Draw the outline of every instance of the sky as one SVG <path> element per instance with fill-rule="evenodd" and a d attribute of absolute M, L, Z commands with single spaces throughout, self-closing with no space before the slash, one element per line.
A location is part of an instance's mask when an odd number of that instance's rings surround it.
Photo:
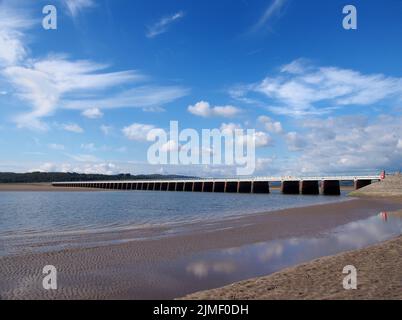
<path fill-rule="evenodd" d="M 179 165 L 151 165 L 147 160 L 147 151 L 151 144 L 147 136 L 150 129 L 159 128 L 168 130 L 170 121 L 178 121 L 180 129 L 193 128 L 200 132 L 204 129 L 225 128 L 256 129 L 256 175 L 274 175 L 330 173 L 375 173 L 381 170 L 400 170 L 402 161 L 402 18 L 402 0 L 345 1 L 247 0 L 150 0 L 144 1 L 114 0 L 0 0 L 0 172 L 53 171 L 112 174 L 119 173 L 146 174 L 153 173 L 207 176 L 233 176 L 235 172 L 233 166 Z M 42 8 L 49 3 L 57 8 L 57 30 L 44 30 Z M 343 29 L 343 7 L 350 4 L 357 8 L 357 30 Z"/>

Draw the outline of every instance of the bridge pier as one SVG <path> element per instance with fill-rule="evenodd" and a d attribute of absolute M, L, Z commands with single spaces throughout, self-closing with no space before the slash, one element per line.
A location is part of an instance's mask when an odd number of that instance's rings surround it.
<path fill-rule="evenodd" d="M 300 192 L 300 181 L 282 181 L 281 188 L 281 192 L 284 194 L 299 194 Z"/>
<path fill-rule="evenodd" d="M 202 192 L 203 188 L 203 182 L 194 182 L 193 189 L 194 192 Z"/>
<path fill-rule="evenodd" d="M 176 189 L 176 182 L 169 182 L 168 185 L 168 191 L 175 191 Z"/>
<path fill-rule="evenodd" d="M 300 186 L 300 193 L 303 195 L 318 195 L 319 193 L 319 182 L 317 181 L 301 181 Z"/>
<path fill-rule="evenodd" d="M 355 190 L 357 190 L 369 185 L 372 184 L 372 180 L 355 180 L 354 182 L 354 186 Z"/>
<path fill-rule="evenodd" d="M 340 181 L 338 180 L 325 180 L 321 182 L 321 193 L 324 195 L 339 195 L 341 194 L 340 189 Z"/>
<path fill-rule="evenodd" d="M 214 185 L 214 190 L 213 192 L 221 193 L 225 192 L 225 182 L 215 182 Z"/>
<path fill-rule="evenodd" d="M 176 191 L 181 192 L 184 190 L 184 183 L 182 182 L 177 182 L 176 185 Z"/>
<path fill-rule="evenodd" d="M 253 184 L 253 193 L 260 194 L 270 193 L 269 181 L 254 181 Z"/>
<path fill-rule="evenodd" d="M 242 181 L 238 183 L 238 193 L 251 193 L 252 191 L 252 182 L 250 181 Z"/>
<path fill-rule="evenodd" d="M 238 191 L 238 182 L 226 182 L 225 188 L 225 192 L 228 193 L 237 193 Z"/>
<path fill-rule="evenodd" d="M 184 191 L 187 192 L 192 192 L 193 190 L 193 182 L 186 182 L 184 186 Z"/>
<path fill-rule="evenodd" d="M 203 185 L 203 192 L 213 192 L 213 182 L 204 182 Z"/>

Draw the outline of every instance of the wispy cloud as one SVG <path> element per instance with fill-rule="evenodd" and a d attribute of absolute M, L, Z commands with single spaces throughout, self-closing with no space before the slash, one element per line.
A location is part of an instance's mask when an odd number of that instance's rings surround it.
<path fill-rule="evenodd" d="M 269 6 L 266 9 L 263 14 L 259 19 L 257 23 L 252 27 L 252 31 L 256 31 L 261 29 L 267 26 L 272 19 L 272 18 L 276 17 L 280 15 L 284 7 L 284 6 L 288 0 L 273 0 Z"/>
<path fill-rule="evenodd" d="M 86 110 L 82 115 L 93 118 L 100 117 L 104 108 L 139 107 L 160 107 L 164 104 L 170 102 L 187 94 L 188 90 L 178 86 L 166 86 L 146 85 L 138 86 L 139 82 L 149 81 L 148 77 L 135 70 L 109 71 L 112 66 L 98 63 L 90 60 L 75 60 L 66 55 L 54 54 L 47 57 L 38 59 L 32 56 L 29 49 L 25 46 L 26 30 L 33 25 L 21 12 L 13 11 L 7 5 L 0 12 L 0 76 L 13 87 L 13 95 L 27 103 L 31 110 L 15 116 L 15 121 L 19 127 L 43 130 L 47 130 L 48 126 L 43 122 L 43 118 L 53 115 L 60 108 Z M 94 1 L 67 1 L 73 11 L 91 5 Z"/>
<path fill-rule="evenodd" d="M 276 114 L 292 116 L 319 115 L 329 113 L 337 109 L 349 106 L 371 106 L 383 100 L 398 101 L 402 98 L 402 78 L 389 77 L 383 74 L 366 74 L 353 70 L 336 67 L 318 67 L 307 63 L 303 60 L 296 60 L 282 67 L 279 73 L 267 77 L 258 83 L 245 85 L 242 90 L 236 90 L 236 95 L 232 97 L 243 101 L 249 97 L 253 98 L 257 95 L 259 99 L 263 100 L 270 111 Z"/>
<path fill-rule="evenodd" d="M 28 50 L 25 44 L 26 37 L 23 32 L 33 25 L 34 21 L 21 12 L 17 12 L 14 8 L 8 5 L 8 2 L 4 2 L 0 4 L 0 67 L 3 66 L 12 65 L 18 63 L 26 57 Z"/>
<path fill-rule="evenodd" d="M 70 14 L 74 19 L 82 10 L 90 8 L 95 6 L 95 1 L 93 0 L 61 0 L 67 8 L 69 11 Z"/>
<path fill-rule="evenodd" d="M 148 32 L 147 30 L 146 36 L 149 38 L 153 38 L 168 31 L 169 26 L 176 21 L 179 20 L 185 16 L 185 14 L 182 10 L 170 16 L 167 16 L 162 18 L 156 23 L 148 27 Z"/>

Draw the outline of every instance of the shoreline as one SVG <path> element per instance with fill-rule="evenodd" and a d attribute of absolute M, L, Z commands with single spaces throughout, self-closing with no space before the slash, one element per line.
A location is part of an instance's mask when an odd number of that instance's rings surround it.
<path fill-rule="evenodd" d="M 28 253 L 15 256 L 0 257 L 2 268 L 0 272 L 0 297 L 7 299 L 17 299 L 21 298 L 44 299 L 173 299 L 194 292 L 207 289 L 203 283 L 196 287 L 190 283 L 179 284 L 182 274 L 176 274 L 178 266 L 172 267 L 178 260 L 203 252 L 220 249 L 228 249 L 261 242 L 292 237 L 316 237 L 338 226 L 375 215 L 384 210 L 392 211 L 402 207 L 401 202 L 382 199 L 353 199 L 348 201 L 287 209 L 248 216 L 222 222 L 221 228 L 210 230 L 201 227 L 192 234 L 181 234 L 153 240 L 139 240 L 90 248 L 68 249 L 43 253 Z M 56 292 L 44 292 L 38 287 L 41 282 L 41 267 L 49 264 L 57 266 L 64 288 Z M 130 233 L 124 234 L 119 233 L 121 237 L 130 238 Z M 21 279 L 31 279 L 27 284 L 21 283 Z M 81 241 L 86 242 L 86 238 L 82 236 Z M 171 273 L 168 278 L 162 276 Z M 225 285 L 220 285 L 210 284 L 216 287 Z M 175 279 L 174 285 L 169 282 Z M 160 283 L 157 287 L 154 282 Z"/>
<path fill-rule="evenodd" d="M 79 188 L 53 187 L 51 183 L 0 183 L 0 192 L 89 192 L 96 191 L 100 192 L 105 190 L 103 189 Z"/>
<path fill-rule="evenodd" d="M 402 235 L 393 239 L 361 249 L 343 252 L 338 254 L 327 256 L 281 270 L 275 273 L 234 283 L 224 287 L 198 292 L 179 298 L 179 300 L 386 300 L 402 300 L 402 275 L 400 271 L 402 267 Z M 344 267 L 350 265 L 355 266 L 357 270 L 357 290 L 344 290 L 342 283 L 346 275 L 342 272 Z"/>

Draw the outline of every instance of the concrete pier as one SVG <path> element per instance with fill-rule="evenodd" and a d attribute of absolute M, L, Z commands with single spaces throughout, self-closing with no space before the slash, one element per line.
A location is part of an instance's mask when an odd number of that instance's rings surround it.
<path fill-rule="evenodd" d="M 214 182 L 214 192 L 222 193 L 225 192 L 225 182 Z"/>
<path fill-rule="evenodd" d="M 372 184 L 372 180 L 357 180 L 354 182 L 354 186 L 355 190 L 357 190 L 367 186 L 371 184 Z"/>
<path fill-rule="evenodd" d="M 194 182 L 193 191 L 196 192 L 202 192 L 203 188 L 203 182 Z"/>
<path fill-rule="evenodd" d="M 321 182 L 321 193 L 324 195 L 339 195 L 341 194 L 340 189 L 340 181 L 338 180 L 325 180 Z"/>
<path fill-rule="evenodd" d="M 193 190 L 193 184 L 195 183 L 191 182 L 186 182 L 184 187 L 184 191 L 187 192 L 192 192 Z"/>
<path fill-rule="evenodd" d="M 226 182 L 225 188 L 225 192 L 228 193 L 237 193 L 238 191 L 238 182 Z"/>
<path fill-rule="evenodd" d="M 203 190 L 201 191 L 206 192 L 213 192 L 213 182 L 204 182 L 203 185 Z"/>
<path fill-rule="evenodd" d="M 176 191 L 176 182 L 169 182 L 168 185 L 168 191 Z"/>
<path fill-rule="evenodd" d="M 318 195 L 319 193 L 319 182 L 317 181 L 311 181 L 307 180 L 305 181 L 301 181 L 300 186 L 300 193 L 303 195 Z"/>
<path fill-rule="evenodd" d="M 281 185 L 281 190 L 283 194 L 299 194 L 300 192 L 300 181 L 283 181 Z"/>
<path fill-rule="evenodd" d="M 238 183 L 238 193 L 250 193 L 252 192 L 252 188 L 253 184 L 251 181 L 247 181 L 243 182 L 243 181 Z"/>
<path fill-rule="evenodd" d="M 270 191 L 269 182 L 265 181 L 254 181 L 253 184 L 253 193 L 260 194 L 270 193 Z"/>
<path fill-rule="evenodd" d="M 176 187 L 175 191 L 181 192 L 184 191 L 184 183 L 182 182 L 178 182 L 176 183 Z"/>

